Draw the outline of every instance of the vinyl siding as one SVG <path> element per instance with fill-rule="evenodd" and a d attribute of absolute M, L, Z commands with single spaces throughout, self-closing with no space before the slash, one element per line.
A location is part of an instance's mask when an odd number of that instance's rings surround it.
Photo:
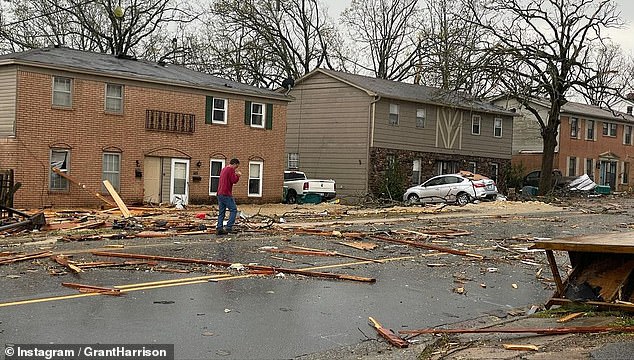
<path fill-rule="evenodd" d="M 15 136 L 16 93 L 17 73 L 16 67 L 11 66 L 9 67 L 4 67 L 0 68 L 0 137 L 4 137 Z"/>
<path fill-rule="evenodd" d="M 299 169 L 312 178 L 334 179 L 337 184 L 337 192 L 340 196 L 365 194 L 367 190 L 367 170 L 369 127 L 369 105 L 372 99 L 367 93 L 327 76 L 318 73 L 298 84 L 289 94 L 296 99 L 288 105 L 287 120 L 286 153 L 299 153 Z"/>
<path fill-rule="evenodd" d="M 408 102 L 388 99 L 384 99 L 376 104 L 375 130 L 373 146 L 379 147 L 413 151 L 469 155 L 511 159 L 513 124 L 511 117 L 494 115 L 441 107 L 429 104 Z M 447 119 L 456 119 L 446 141 L 441 140 L 443 135 L 438 129 L 443 123 L 443 111 Z M 471 135 L 471 114 L 481 115 L 481 130 L 480 135 Z M 399 125 L 391 125 L 389 119 L 389 112 L 390 104 L 399 104 Z M 493 137 L 493 127 L 494 117 L 503 118 L 502 138 Z M 418 108 L 426 109 L 425 128 L 416 128 L 416 112 Z"/>

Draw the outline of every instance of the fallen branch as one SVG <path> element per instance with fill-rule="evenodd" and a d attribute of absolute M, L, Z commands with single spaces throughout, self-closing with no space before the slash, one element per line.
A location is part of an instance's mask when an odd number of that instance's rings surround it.
<path fill-rule="evenodd" d="M 432 328 L 428 329 L 410 330 L 403 330 L 398 332 L 401 334 L 419 335 L 424 334 L 453 334 L 476 333 L 532 333 L 548 335 L 557 334 L 584 333 L 618 332 L 630 333 L 634 331 L 634 326 L 613 327 L 609 326 L 590 326 L 586 327 L 573 327 L 551 328 L 497 328 L 475 329 L 436 329 Z"/>
<path fill-rule="evenodd" d="M 484 260 L 484 256 L 477 254 L 468 253 L 468 252 L 429 244 L 425 244 L 413 241 L 408 240 L 404 240 L 394 239 L 382 236 L 376 235 L 372 235 L 373 238 L 383 241 L 388 242 L 402 244 L 420 248 L 428 249 L 451 254 L 469 257 L 475 258 L 480 260 Z"/>
<path fill-rule="evenodd" d="M 170 257 L 162 256 L 113 252 L 95 251 L 91 254 L 98 256 L 104 256 L 141 259 L 174 262 L 190 263 L 210 265 L 228 268 L 233 264 L 231 262 L 212 260 L 185 258 Z M 263 270 L 275 273 L 284 273 L 302 275 L 312 277 L 318 277 L 365 282 L 374 282 L 377 280 L 373 278 L 368 278 L 351 275 L 317 272 L 305 270 L 256 265 L 244 265 L 245 269 L 256 270 Z"/>

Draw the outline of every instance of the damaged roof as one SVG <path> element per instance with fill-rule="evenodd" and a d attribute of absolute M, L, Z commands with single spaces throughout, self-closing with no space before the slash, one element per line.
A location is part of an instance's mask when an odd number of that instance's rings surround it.
<path fill-rule="evenodd" d="M 114 55 L 84 51 L 58 46 L 50 46 L 50 47 L 35 49 L 23 52 L 0 55 L 0 65 L 25 65 L 107 76 L 202 89 L 222 92 L 261 97 L 290 101 L 287 96 L 270 90 L 244 84 L 208 74 L 195 71 L 179 65 L 159 63 L 127 57 L 118 57 Z"/>
<path fill-rule="evenodd" d="M 448 91 L 438 88 L 364 76 L 320 68 L 319 68 L 304 76 L 298 80 L 298 84 L 318 72 L 363 90 L 371 96 L 378 96 L 386 98 L 415 102 L 455 107 L 473 111 L 511 116 L 518 116 L 519 114 L 490 103 L 479 100 L 470 95 L 463 92 Z"/>

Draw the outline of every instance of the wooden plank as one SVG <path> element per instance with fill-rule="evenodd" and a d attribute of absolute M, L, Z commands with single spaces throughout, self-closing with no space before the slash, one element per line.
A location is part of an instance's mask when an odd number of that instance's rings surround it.
<path fill-rule="evenodd" d="M 5 259 L 0 260 L 0 265 L 12 263 L 17 262 L 34 259 L 48 257 L 52 255 L 52 251 L 42 251 L 40 252 L 20 255 Z"/>
<path fill-rule="evenodd" d="M 551 269 L 552 274 L 557 287 L 557 291 L 560 295 L 564 294 L 565 289 L 558 269 L 554 255 L 552 250 L 546 250 L 546 253 L 549 265 Z"/>
<path fill-rule="evenodd" d="M 70 260 L 63 255 L 55 255 L 50 258 L 59 264 L 64 266 L 74 272 L 77 273 L 84 272 L 81 268 L 74 264 L 68 261 Z"/>
<path fill-rule="evenodd" d="M 562 323 L 570 321 L 585 314 L 584 312 L 575 312 L 577 313 L 572 313 L 558 319 L 557 318 L 557 323 Z"/>
<path fill-rule="evenodd" d="M 453 249 L 430 244 L 425 244 L 413 241 L 408 240 L 404 240 L 394 239 L 382 236 L 374 235 L 372 237 L 379 240 L 387 242 L 402 244 L 420 248 L 423 248 L 451 254 L 469 257 L 475 258 L 480 260 L 484 260 L 484 256 L 477 254 L 469 253 L 465 251 L 457 250 Z"/>
<path fill-rule="evenodd" d="M 373 243 L 358 241 L 351 241 L 349 242 L 338 242 L 338 244 L 350 247 L 361 250 L 365 250 L 366 251 L 375 249 L 378 245 Z"/>
<path fill-rule="evenodd" d="M 116 191 L 110 182 L 106 179 L 107 180 L 103 180 L 103 183 L 106 188 L 114 200 L 120 210 L 121 211 L 124 218 L 128 218 L 132 217 L 132 215 L 125 204 Z"/>
<path fill-rule="evenodd" d="M 531 248 L 566 251 L 585 252 L 612 253 L 625 253 L 634 254 L 634 232 L 624 232 L 620 233 L 613 233 L 574 237 L 570 237 L 558 239 L 542 240 L 537 240 Z"/>
<path fill-rule="evenodd" d="M 96 292 L 108 295 L 118 296 L 122 294 L 121 289 L 112 288 L 97 286 L 83 284 L 63 282 L 62 284 L 63 286 L 79 290 L 81 292 L 87 293 L 88 292 Z"/>
<path fill-rule="evenodd" d="M 481 328 L 459 329 L 443 329 L 433 328 L 413 330 L 403 330 L 398 332 L 401 334 L 417 335 L 426 334 L 453 334 L 476 333 L 525 333 L 548 334 L 591 333 L 614 332 L 630 333 L 634 332 L 634 326 L 590 326 L 582 327 L 577 327 L 523 328 Z"/>
<path fill-rule="evenodd" d="M 86 185 L 77 180 L 71 176 L 63 172 L 58 168 L 55 167 L 51 170 L 60 176 L 66 179 L 80 187 L 80 189 L 81 189 L 91 194 L 111 206 L 114 206 L 114 204 L 97 192 L 90 191 L 86 186 Z"/>
<path fill-rule="evenodd" d="M 312 277 L 317 277 L 364 282 L 375 282 L 376 278 L 369 278 L 343 274 L 328 273 L 311 271 L 299 269 L 282 268 L 278 267 L 255 265 L 245 265 L 244 268 L 251 270 L 262 270 L 271 271 L 275 273 L 297 274 Z M 211 265 L 229 268 L 232 264 L 231 262 L 200 259 L 184 258 L 171 257 L 151 255 L 111 252 L 101 251 L 93 251 L 92 254 L 98 256 L 104 256 L 128 258 L 142 259 L 162 261 L 177 262 L 202 264 Z"/>
<path fill-rule="evenodd" d="M 529 350 L 534 351 L 538 351 L 539 347 L 535 345 L 529 345 L 531 344 L 526 345 L 518 344 L 503 344 L 503 347 L 508 350 L 526 351 Z"/>
<path fill-rule="evenodd" d="M 394 346 L 401 348 L 406 348 L 410 344 L 405 340 L 403 339 L 391 330 L 382 326 L 381 324 L 372 317 L 369 317 L 370 322 L 371 322 L 373 327 L 376 329 L 380 336 L 384 337 L 388 342 Z"/>
<path fill-rule="evenodd" d="M 600 258 L 593 258 L 590 262 L 578 265 L 575 269 L 579 268 L 578 276 L 570 276 L 567 283 L 582 284 L 586 283 L 595 288 L 600 288 L 599 293 L 603 301 L 610 302 L 616 299 L 618 292 L 628 279 L 634 268 L 634 259 L 627 259 L 617 255 L 603 255 Z"/>

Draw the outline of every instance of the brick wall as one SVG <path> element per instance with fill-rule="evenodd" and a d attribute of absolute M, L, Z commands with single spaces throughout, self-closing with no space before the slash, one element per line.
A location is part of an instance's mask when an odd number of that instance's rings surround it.
<path fill-rule="evenodd" d="M 102 156 L 104 150 L 121 152 L 120 187 L 119 193 L 126 203 L 140 203 L 143 199 L 143 178 L 134 177 L 137 160 L 142 168 L 145 155 L 167 154 L 190 159 L 189 192 L 191 203 L 216 203 L 208 194 L 209 180 L 209 158 L 214 157 L 239 158 L 244 179 L 234 186 L 234 194 L 238 202 L 272 202 L 281 200 L 284 164 L 284 144 L 286 124 L 286 103 L 262 99 L 179 88 L 71 74 L 59 74 L 73 78 L 73 109 L 52 108 L 52 75 L 43 71 L 18 71 L 17 123 L 17 155 L 16 180 L 23 183 L 22 189 L 18 192 L 15 205 L 19 207 L 37 207 L 48 206 L 61 207 L 98 206 L 104 204 L 93 195 L 71 184 L 69 192 L 52 192 L 48 190 L 48 169 L 50 148 L 58 147 L 70 149 L 70 175 L 85 184 L 90 192 L 101 192 Z M 145 130 L 146 109 L 195 114 L 195 133 L 189 134 Z M 256 129 L 244 124 L 245 100 L 274 103 L 273 130 Z M 228 119 L 226 125 L 205 125 L 205 95 L 228 98 Z M 124 110 L 122 115 L 110 114 L 104 111 L 106 81 L 124 85 Z M 249 159 L 264 161 L 262 197 L 247 197 Z M 201 177 L 201 181 L 191 181 L 194 171 Z M 195 166 L 199 160 L 202 166 Z"/>

